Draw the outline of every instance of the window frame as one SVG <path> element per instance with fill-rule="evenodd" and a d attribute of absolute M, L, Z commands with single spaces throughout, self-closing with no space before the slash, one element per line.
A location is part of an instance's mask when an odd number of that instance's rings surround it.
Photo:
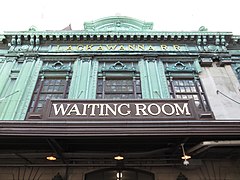
<path fill-rule="evenodd" d="M 43 106 L 37 110 L 40 102 L 41 95 L 47 94 L 54 95 L 54 94 L 61 95 L 62 93 L 62 99 L 66 99 L 68 95 L 70 86 L 72 73 L 71 68 L 71 63 L 68 64 L 70 65 L 64 65 L 62 62 L 58 61 L 52 64 L 49 64 L 49 62 L 45 62 L 45 66 L 43 66 L 41 71 L 40 72 L 39 77 L 36 83 L 29 106 L 28 112 L 31 113 L 40 113 L 44 107 L 44 103 L 49 98 L 47 98 L 41 102 L 43 102 Z M 50 83 L 47 84 L 47 88 L 50 85 L 54 87 L 57 86 L 63 86 L 63 90 L 61 91 L 55 91 L 54 88 L 50 91 L 46 90 L 43 91 L 44 86 L 44 82 L 48 81 L 46 80 L 53 80 L 55 81 L 53 85 Z M 61 80 L 59 84 L 55 84 L 57 80 Z M 61 82 L 64 81 L 63 83 Z"/>
<path fill-rule="evenodd" d="M 42 95 L 46 95 L 51 94 L 51 95 L 55 94 L 57 95 L 61 95 L 64 97 L 61 99 L 66 99 L 69 92 L 70 80 L 71 79 L 67 76 L 69 75 L 63 75 L 59 76 L 43 76 L 39 78 L 36 84 L 32 97 L 29 109 L 29 112 L 40 112 L 38 111 L 37 111 L 41 96 Z M 64 80 L 63 86 L 63 90 L 61 91 L 43 91 L 44 86 L 45 84 L 43 83 L 47 81 L 45 80 Z M 43 100 L 46 102 L 47 99 Z M 49 84 L 46 85 L 49 87 Z M 33 106 L 32 104 L 33 102 Z"/>
<path fill-rule="evenodd" d="M 196 76 L 169 76 L 168 75 L 167 80 L 170 86 L 169 91 L 171 97 L 175 99 L 178 95 L 182 95 L 191 96 L 196 95 L 198 96 L 198 100 L 196 100 L 193 98 L 197 108 L 205 112 L 211 111 L 211 110 L 206 94 L 200 78 Z M 182 87 L 180 86 L 174 86 L 174 81 L 186 81 L 184 80 L 189 80 L 193 81 L 193 85 L 195 86 L 187 86 L 188 87 L 194 87 L 195 89 L 195 91 L 187 92 L 186 91 L 182 92 L 177 92 L 175 87 Z M 196 101 L 198 101 L 202 108 L 199 108 L 197 105 Z M 184 86 L 183 87 L 186 89 L 186 86 Z M 183 99 L 185 98 L 181 98 L 179 99 Z"/>
<path fill-rule="evenodd" d="M 112 99 L 142 99 L 142 92 L 141 83 L 140 72 L 139 72 L 133 67 L 129 68 L 123 63 L 119 61 L 117 61 L 107 68 L 102 68 L 98 73 L 97 82 L 96 99 L 110 99 L 105 97 L 107 96 L 105 95 L 111 95 L 115 94 L 120 96 L 124 94 L 128 95 L 132 95 L 132 98 L 109 98 Z M 131 93 L 126 90 L 127 91 L 106 91 L 107 86 L 107 81 L 114 81 L 114 80 L 118 81 L 125 80 L 131 80 L 132 84 L 132 89 Z M 101 80 L 102 89 L 99 92 L 99 80 Z M 137 88 L 137 81 L 139 81 L 140 90 L 138 93 Z M 101 62 L 104 64 L 105 66 L 105 62 Z"/>

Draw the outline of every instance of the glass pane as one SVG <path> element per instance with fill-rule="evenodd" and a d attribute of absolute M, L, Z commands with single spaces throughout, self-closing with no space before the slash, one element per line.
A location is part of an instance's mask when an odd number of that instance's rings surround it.
<path fill-rule="evenodd" d="M 97 86 L 102 85 L 103 85 L 103 80 L 102 79 L 98 79 L 97 84 L 99 85 Z"/>
<path fill-rule="evenodd" d="M 44 90 L 44 92 L 48 91 L 48 86 L 44 85 L 42 89 L 43 92 Z"/>
<path fill-rule="evenodd" d="M 185 87 L 180 87 L 180 92 L 186 92 Z"/>
<path fill-rule="evenodd" d="M 56 86 L 51 85 L 49 86 L 48 87 L 47 91 L 49 92 L 53 92 L 54 91 L 54 87 Z"/>
<path fill-rule="evenodd" d="M 98 85 L 97 88 L 97 93 L 102 93 L 103 89 L 103 86 L 102 85 Z"/>
<path fill-rule="evenodd" d="M 195 100 L 195 104 L 197 108 L 202 109 L 202 107 L 200 103 L 200 102 Z"/>
<path fill-rule="evenodd" d="M 55 85 L 55 81 L 57 80 L 52 79 L 50 80 L 49 81 L 49 85 Z"/>
<path fill-rule="evenodd" d="M 59 79 L 55 81 L 55 85 L 60 85 L 64 82 L 60 79 Z"/>
<path fill-rule="evenodd" d="M 140 80 L 136 80 L 136 85 L 140 85 Z"/>
<path fill-rule="evenodd" d="M 176 92 L 180 92 L 180 88 L 176 86 L 175 88 L 174 86 L 174 88 Z"/>
<path fill-rule="evenodd" d="M 193 95 L 194 100 L 199 100 L 199 99 L 198 95 Z"/>
<path fill-rule="evenodd" d="M 140 86 L 136 86 L 136 93 L 141 93 L 141 87 Z"/>
<path fill-rule="evenodd" d="M 191 88 L 191 92 L 196 92 L 196 90 L 195 86 L 192 86 Z"/>
<path fill-rule="evenodd" d="M 137 99 L 141 99 L 142 98 L 142 94 L 137 94 Z"/>
<path fill-rule="evenodd" d="M 191 91 L 190 87 L 185 87 L 185 92 L 191 92 Z"/>
<path fill-rule="evenodd" d="M 98 99 L 102 99 L 102 94 L 97 94 L 96 98 Z"/>

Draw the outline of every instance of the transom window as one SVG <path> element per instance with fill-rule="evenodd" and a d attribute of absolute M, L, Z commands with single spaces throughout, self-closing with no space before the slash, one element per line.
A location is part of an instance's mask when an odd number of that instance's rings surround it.
<path fill-rule="evenodd" d="M 100 66 L 100 70 L 98 74 L 97 89 L 97 94 L 96 98 L 99 99 L 141 99 L 142 97 L 141 88 L 140 75 L 139 73 L 134 66 L 134 64 L 129 63 L 127 64 L 131 66 L 130 67 L 120 62 L 116 62 L 115 64 L 111 64 L 103 63 Z"/>

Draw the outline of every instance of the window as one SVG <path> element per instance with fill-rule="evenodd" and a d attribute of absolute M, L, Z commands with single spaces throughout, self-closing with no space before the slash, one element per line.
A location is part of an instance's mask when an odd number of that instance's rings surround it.
<path fill-rule="evenodd" d="M 198 63 L 198 61 L 192 62 L 194 61 L 181 62 L 179 61 L 175 63 L 169 62 L 165 62 L 165 70 L 167 77 L 168 87 L 170 94 L 171 98 L 186 99 L 192 99 L 194 100 L 197 107 L 200 111 L 210 111 L 210 107 L 207 100 L 203 87 L 200 80 L 197 74 L 201 71 L 197 69 Z"/>
<path fill-rule="evenodd" d="M 201 84 L 200 79 L 192 78 L 175 78 L 172 77 L 168 78 L 168 85 L 171 98 L 188 99 L 194 99 L 196 105 L 200 110 L 205 111 L 210 111 L 210 109 L 204 92 Z"/>
<path fill-rule="evenodd" d="M 118 61 L 114 64 L 110 65 L 106 63 L 101 63 L 100 66 L 100 70 L 98 74 L 97 89 L 97 94 L 96 98 L 99 99 L 141 99 L 142 97 L 141 89 L 140 74 L 136 69 L 134 63 L 128 63 L 124 64 Z"/>
<path fill-rule="evenodd" d="M 63 99 L 67 98 L 69 90 L 71 74 L 65 67 L 65 72 L 64 69 L 64 65 L 59 62 L 54 64 L 51 68 L 46 68 L 46 65 L 43 69 L 38 80 L 33 93 L 32 99 L 29 110 L 31 112 L 41 112 L 46 102 L 46 100 L 51 99 Z M 62 66 L 61 68 L 59 67 Z"/>

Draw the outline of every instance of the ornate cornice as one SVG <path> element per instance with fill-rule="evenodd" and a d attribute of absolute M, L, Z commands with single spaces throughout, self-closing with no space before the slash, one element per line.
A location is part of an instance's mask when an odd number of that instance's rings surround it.
<path fill-rule="evenodd" d="M 1 35 L 1 36 L 10 37 L 18 39 L 23 38 L 21 39 L 27 40 L 32 38 L 30 37 L 37 38 L 46 39 L 51 41 L 52 40 L 71 40 L 75 39 L 84 40 L 86 39 L 93 40 L 96 38 L 96 40 L 100 40 L 102 38 L 107 40 L 107 38 L 115 38 L 120 39 L 120 37 L 124 39 L 130 38 L 130 39 L 135 37 L 136 38 L 151 39 L 176 40 L 195 40 L 200 38 L 203 39 L 205 35 L 207 40 L 208 39 L 212 39 L 216 37 L 214 36 L 230 36 L 234 35 L 230 32 L 206 32 L 196 31 L 188 32 L 180 31 L 182 32 L 154 31 L 131 31 L 125 32 L 91 31 L 38 31 L 33 32 L 27 31 L 14 31 L 10 32 L 10 31 Z"/>
<path fill-rule="evenodd" d="M 232 33 L 228 32 L 199 32 L 201 31 L 195 32 L 171 32 L 149 31 L 137 31 L 115 32 L 105 32 L 91 31 L 93 32 L 85 31 L 33 31 L 35 32 L 29 31 L 23 32 L 6 32 L 0 36 L 4 39 L 8 39 L 9 44 L 13 46 L 25 44 L 26 45 L 38 46 L 39 45 L 46 41 L 53 42 L 59 41 L 63 41 L 71 43 L 73 41 L 114 41 L 158 41 L 192 41 L 195 43 L 204 45 L 208 44 L 208 41 L 212 42 L 215 41 L 217 45 L 220 36 L 220 43 L 223 44 L 227 43 L 226 36 L 232 36 Z M 215 47 L 209 47 L 209 49 L 213 49 Z"/>

